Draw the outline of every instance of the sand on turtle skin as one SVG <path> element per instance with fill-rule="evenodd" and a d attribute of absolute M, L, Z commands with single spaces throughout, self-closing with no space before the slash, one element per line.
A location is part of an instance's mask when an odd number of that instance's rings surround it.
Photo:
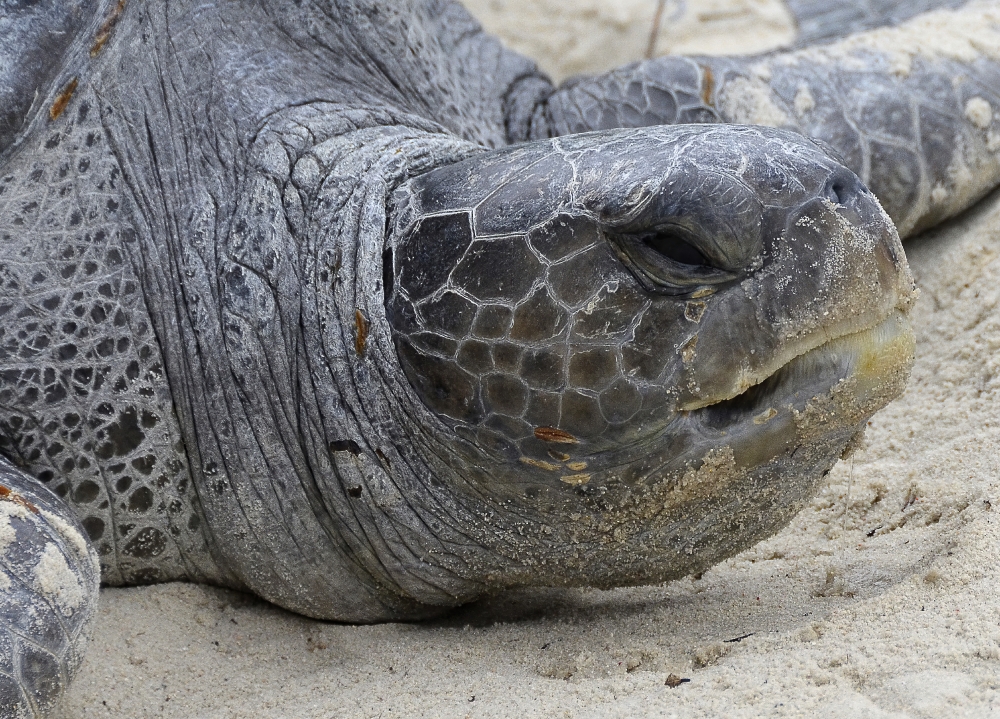
<path fill-rule="evenodd" d="M 905 246 L 921 293 L 912 315 L 919 344 L 913 376 L 906 394 L 872 419 L 866 447 L 835 468 L 820 495 L 780 534 L 697 578 L 658 587 L 609 591 L 545 590 L 510 592 L 457 611 L 447 619 L 430 623 L 351 626 L 311 621 L 238 593 L 187 584 L 104 590 L 88 657 L 61 710 L 64 717 L 126 717 L 549 717 L 979 717 L 1000 709 L 1000 572 L 996 557 L 1000 532 L 1000 196 L 996 193 L 974 211 Z M 668 675 L 691 680 L 673 687 L 665 685 Z"/>

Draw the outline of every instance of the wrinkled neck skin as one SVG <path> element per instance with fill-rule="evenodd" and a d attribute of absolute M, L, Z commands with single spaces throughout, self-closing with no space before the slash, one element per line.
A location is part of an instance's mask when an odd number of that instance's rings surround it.
<path fill-rule="evenodd" d="M 336 592 L 345 596 L 357 593 L 350 585 L 362 584 L 367 595 L 354 612 L 358 619 L 427 615 L 478 596 L 484 589 L 482 568 L 498 565 L 464 530 L 483 521 L 457 499 L 442 479 L 439 456 L 447 452 L 433 438 L 443 427 L 415 396 L 400 367 L 385 316 L 383 297 L 386 210 L 391 190 L 410 176 L 482 152 L 481 148 L 444 135 L 411 130 L 370 129 L 334 137 L 301 154 L 295 166 L 319 167 L 316 186 L 298 185 L 299 194 L 317 198 L 299 208 L 286 198 L 284 205 L 292 232 L 270 257 L 293 251 L 299 255 L 300 283 L 277 295 L 278 312 L 294 317 L 300 333 L 288 360 L 299 383 L 289 388 L 287 412 L 298 416 L 292 442 L 298 444 L 306 466 L 299 473 L 303 487 L 313 491 L 309 508 L 332 541 L 310 537 L 311 546 L 301 543 L 321 576 L 331 577 L 333 568 L 344 565 Z M 346 608 L 323 595 L 322 615 L 344 618 Z M 269 459 L 286 448 L 285 439 L 280 447 L 266 442 Z M 285 135 L 263 152 L 288 148 Z M 270 342 L 263 341 L 249 353 L 269 353 Z M 253 318 L 259 310 L 249 307 L 239 315 Z M 258 282 L 253 275 L 241 275 L 241 282 Z M 300 598 L 278 598 L 283 605 Z M 246 257 L 245 266 L 262 258 Z M 255 287 L 249 293 L 258 296 L 263 288 Z"/>
<path fill-rule="evenodd" d="M 427 16 L 417 23 L 406 5 L 375 20 L 322 4 L 270 14 L 267 5 L 130 4 L 116 22 L 115 33 L 95 57 L 84 50 L 53 83 L 45 108 L 73 77 L 78 87 L 53 129 L 76 118 L 83 103 L 97 109 L 122 172 L 121 233 L 151 316 L 216 571 L 205 579 L 244 588 L 287 608 L 307 615 L 357 621 L 426 616 L 479 595 L 509 563 L 464 528 L 482 524 L 494 507 L 458 498 L 436 465 L 449 454 L 423 434 L 439 426 L 413 395 L 400 369 L 384 318 L 381 268 L 389 193 L 407 179 L 503 142 L 503 113 L 492 98 L 453 88 L 463 72 L 441 72 L 441 85 L 420 86 L 405 47 L 379 44 L 402 31 L 426 32 L 427 53 L 440 53 L 440 63 L 463 63 L 474 76 L 486 71 L 478 65 L 493 60 L 493 77 L 516 76 L 531 64 L 467 42 L 469 18 L 450 18 L 451 4 L 416 4 Z M 329 55 L 301 64 L 303 47 L 317 47 L 307 34 L 318 26 Z M 111 2 L 95 14 L 95 27 L 118 5 Z M 362 75 L 372 57 L 380 60 L 374 77 Z M 462 102 L 444 102 L 449 93 L 462 94 Z M 53 121 L 38 114 L 36 128 Z"/>

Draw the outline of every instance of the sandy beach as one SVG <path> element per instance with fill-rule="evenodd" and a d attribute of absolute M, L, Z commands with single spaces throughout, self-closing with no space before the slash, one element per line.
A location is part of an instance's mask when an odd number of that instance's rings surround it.
<path fill-rule="evenodd" d="M 1000 194 L 955 221 L 907 243 L 906 250 L 921 293 L 912 316 L 917 336 L 917 361 L 906 395 L 872 418 L 866 447 L 836 467 L 815 501 L 780 534 L 696 578 L 656 587 L 608 591 L 544 590 L 510 592 L 461 609 L 431 623 L 348 626 L 306 620 L 243 594 L 187 583 L 105 591 L 87 659 L 61 713 L 65 719 L 88 717 L 265 718 L 296 717 L 828 717 L 832 718 L 985 717 L 1000 709 L 1000 400 Z M 555 76 L 595 70 L 643 56 L 655 1 L 479 0 L 472 4 L 489 28 L 505 31 L 512 46 L 535 55 Z M 777 0 L 666 3 L 679 16 L 658 40 L 658 51 L 717 50 L 758 51 L 787 42 L 795 35 L 789 16 Z"/>

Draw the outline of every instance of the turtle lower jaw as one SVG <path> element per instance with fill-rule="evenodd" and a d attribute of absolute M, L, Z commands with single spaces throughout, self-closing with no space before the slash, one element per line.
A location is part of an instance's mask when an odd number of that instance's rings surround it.
<path fill-rule="evenodd" d="M 714 403 L 691 412 L 703 428 L 733 448 L 738 465 L 746 467 L 759 465 L 834 428 L 861 425 L 873 414 L 902 393 L 913 363 L 915 340 L 909 320 L 903 312 L 895 310 L 877 325 L 833 339 L 791 360 L 763 381 L 735 397 Z"/>

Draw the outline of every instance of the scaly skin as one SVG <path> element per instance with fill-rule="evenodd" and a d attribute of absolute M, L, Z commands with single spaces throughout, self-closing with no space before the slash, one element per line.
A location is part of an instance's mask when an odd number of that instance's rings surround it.
<path fill-rule="evenodd" d="M 899 24 L 919 14 L 942 8 L 957 8 L 967 4 L 970 0 L 909 0 L 902 2 L 895 0 L 856 0 L 833 3 L 823 0 L 784 0 L 796 22 L 797 29 L 795 46 L 805 46 L 875 28 Z"/>
<path fill-rule="evenodd" d="M 782 53 L 740 58 L 706 58 L 664 57 L 628 66 L 596 78 L 572 81 L 556 91 L 537 78 L 526 78 L 514 90 L 512 133 L 526 139 L 617 127 L 634 127 L 681 123 L 751 123 L 791 129 L 827 143 L 878 197 L 905 238 L 956 214 L 986 194 L 1000 179 L 1000 116 L 993 111 L 1000 106 L 1000 37 L 995 28 L 1000 16 L 996 2 L 973 2 L 958 10 L 943 10 L 917 18 L 909 24 L 859 35 L 825 45 Z M 838 3 L 845 11 L 854 5 Z"/>
<path fill-rule="evenodd" d="M 813 133 L 842 152 L 909 231 L 958 210 L 995 183 L 993 158 L 966 160 L 991 143 L 992 121 L 976 98 L 993 107 L 991 58 L 961 60 L 972 90 L 949 82 L 959 60 L 913 59 L 908 76 L 870 48 L 856 51 L 872 66 L 855 71 L 828 61 L 856 52 L 851 47 L 743 60 L 663 59 L 555 90 L 529 61 L 507 51 L 448 0 L 170 3 L 83 0 L 71 4 L 0 3 L 0 308 L 0 640 L 0 717 L 44 716 L 73 675 L 96 599 L 95 551 L 107 585 L 186 579 L 241 588 L 309 616 L 361 622 L 429 616 L 490 591 L 526 584 L 609 586 L 661 581 L 703 569 L 780 528 L 800 508 L 870 415 L 902 390 L 913 349 L 905 315 L 913 290 L 897 234 L 873 196 L 848 169 L 794 131 L 720 126 L 613 129 L 687 120 L 767 119 L 749 98 L 769 98 L 784 126 Z M 899 144 L 900 117 L 864 115 L 865 100 L 837 95 L 841 74 L 856 88 L 903 88 L 920 108 L 933 81 L 953 89 L 934 100 L 940 132 L 909 155 L 875 152 Z M 921 171 L 883 181 L 877 171 L 912 154 Z M 785 96 L 807 81 L 814 105 Z M 944 170 L 963 157 L 968 173 Z"/>

